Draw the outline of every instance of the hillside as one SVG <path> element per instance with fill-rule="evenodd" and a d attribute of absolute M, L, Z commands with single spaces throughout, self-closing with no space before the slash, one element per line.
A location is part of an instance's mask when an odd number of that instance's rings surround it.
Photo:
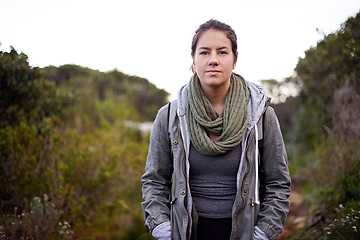
<path fill-rule="evenodd" d="M 292 188 L 304 198 L 304 206 L 309 207 L 309 214 L 306 219 L 306 225 L 290 237 L 293 239 L 360 239 L 360 180 L 359 176 L 360 172 L 360 60 L 360 12 L 355 16 L 350 18 L 340 26 L 339 30 L 326 36 L 314 46 L 305 52 L 305 57 L 300 59 L 295 69 L 296 74 L 280 82 L 269 80 L 262 82 L 270 91 L 280 93 L 276 97 L 281 98 L 281 89 L 296 89 L 298 92 L 297 96 L 287 98 L 285 102 L 273 106 L 278 114 L 285 140 L 289 161 L 289 167 L 292 179 Z M 298 209 L 292 212 L 296 215 L 301 209 Z M 301 212 L 300 217 L 304 218 Z"/>
<path fill-rule="evenodd" d="M 9 53 L 0 51 L 0 89 L 1 93 L 0 110 L 0 200 L 0 233 L 12 239 L 29 238 L 38 239 L 151 239 L 142 221 L 140 176 L 143 172 L 148 146 L 148 135 L 133 127 L 128 127 L 128 122 L 138 122 L 153 121 L 158 109 L 167 102 L 168 93 L 152 84 L 144 78 L 126 75 L 116 70 L 105 73 L 74 65 L 66 65 L 58 67 L 34 68 L 28 65 L 28 56 L 13 49 Z"/>

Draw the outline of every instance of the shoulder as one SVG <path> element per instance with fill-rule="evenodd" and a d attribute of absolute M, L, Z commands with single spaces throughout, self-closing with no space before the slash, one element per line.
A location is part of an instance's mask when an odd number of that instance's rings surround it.
<path fill-rule="evenodd" d="M 176 99 L 166 104 L 159 109 L 155 120 L 155 124 L 159 124 L 164 125 L 169 119 L 171 117 L 175 115 L 176 115 L 177 103 Z"/>
<path fill-rule="evenodd" d="M 265 121 L 266 124 L 274 123 L 278 122 L 278 119 L 275 111 L 273 107 L 269 106 L 268 106 L 265 111 L 264 113 Z"/>
<path fill-rule="evenodd" d="M 164 105 L 158 110 L 157 117 L 157 118 L 162 116 L 166 114 L 168 110 L 169 104 L 170 103 L 168 103 Z"/>
<path fill-rule="evenodd" d="M 159 109 L 157 114 L 157 118 L 162 118 L 166 116 L 171 113 L 172 115 L 175 111 L 176 113 L 177 105 L 177 100 L 174 100 L 166 104 Z"/>
<path fill-rule="evenodd" d="M 264 114 L 265 114 L 267 118 L 267 116 L 274 118 L 272 117 L 276 117 L 276 113 L 273 107 L 269 106 L 267 106 L 267 107 Z"/>
<path fill-rule="evenodd" d="M 271 135 L 273 139 L 276 138 L 282 139 L 282 134 L 280 124 L 277 116 L 275 111 L 273 107 L 268 106 L 263 116 L 263 124 L 265 135 Z"/>
<path fill-rule="evenodd" d="M 257 95 L 266 95 L 265 90 L 262 86 L 253 82 L 246 80 L 246 83 L 248 88 L 250 92 L 250 94 Z"/>

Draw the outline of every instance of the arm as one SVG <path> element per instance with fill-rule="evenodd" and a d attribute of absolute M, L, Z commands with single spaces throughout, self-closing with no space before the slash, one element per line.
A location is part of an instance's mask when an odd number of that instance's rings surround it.
<path fill-rule="evenodd" d="M 260 210 L 258 218 L 257 227 L 264 232 L 271 239 L 277 238 L 282 232 L 285 219 L 290 207 L 290 203 L 288 199 L 291 191 L 290 186 L 291 183 L 290 176 L 288 169 L 288 163 L 286 151 L 278 120 L 274 110 L 269 106 L 265 114 L 264 136 L 263 157 L 261 161 L 260 168 L 261 173 L 260 177 L 261 181 L 261 186 L 260 190 L 261 202 Z"/>
<path fill-rule="evenodd" d="M 169 232 L 170 220 L 170 209 L 169 196 L 171 189 L 171 179 L 172 175 L 171 170 L 171 161 L 168 136 L 167 124 L 167 105 L 160 109 L 156 117 L 150 137 L 150 142 L 148 154 L 146 162 L 145 172 L 141 178 L 143 184 L 142 191 L 144 201 L 142 204 L 143 213 L 145 218 L 145 224 L 153 234 L 167 232 Z M 164 231 L 158 231 L 161 227 L 166 228 Z M 154 231 L 153 231 L 156 227 L 160 227 Z"/>

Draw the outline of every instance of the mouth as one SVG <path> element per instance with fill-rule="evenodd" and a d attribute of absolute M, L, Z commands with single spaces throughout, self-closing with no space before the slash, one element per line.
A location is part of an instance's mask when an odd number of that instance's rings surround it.
<path fill-rule="evenodd" d="M 207 71 L 206 72 L 206 73 L 213 74 L 219 73 L 222 71 L 216 70 L 209 70 Z"/>

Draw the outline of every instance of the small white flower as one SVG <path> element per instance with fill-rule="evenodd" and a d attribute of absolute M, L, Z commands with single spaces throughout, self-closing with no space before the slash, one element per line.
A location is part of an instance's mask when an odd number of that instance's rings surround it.
<path fill-rule="evenodd" d="M 49 199 L 49 198 L 47 194 L 43 194 L 44 200 L 46 203 Z"/>

